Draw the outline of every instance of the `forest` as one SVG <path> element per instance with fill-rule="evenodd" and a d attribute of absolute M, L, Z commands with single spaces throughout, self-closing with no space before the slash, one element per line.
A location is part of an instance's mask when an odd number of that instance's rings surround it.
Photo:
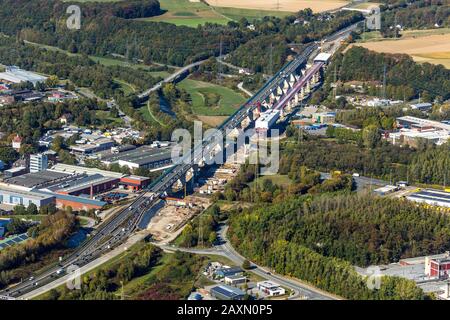
<path fill-rule="evenodd" d="M 63 248 L 66 240 L 77 230 L 79 223 L 74 215 L 63 211 L 59 211 L 56 213 L 45 217 L 39 225 L 29 228 L 27 232 L 31 239 L 21 244 L 17 244 L 11 247 L 0 250 L 0 288 L 4 287 L 12 282 L 17 281 L 24 276 L 17 267 L 37 262 L 45 257 L 50 251 Z"/>
<path fill-rule="evenodd" d="M 380 290 L 368 290 L 362 277 L 355 272 L 352 265 L 367 266 L 373 264 L 394 262 L 402 258 L 440 252 L 448 247 L 450 235 L 450 219 L 446 216 L 398 199 L 378 198 L 369 195 L 335 194 L 325 194 L 321 196 L 304 196 L 291 198 L 279 203 L 240 210 L 231 214 L 229 236 L 235 248 L 251 260 L 270 267 L 280 273 L 295 276 L 325 290 L 350 299 L 423 299 L 424 295 L 414 282 L 399 278 L 383 277 Z"/>
<path fill-rule="evenodd" d="M 205 259 L 191 254 L 179 252 L 172 254 L 163 253 L 162 250 L 147 242 L 140 242 L 129 249 L 129 253 L 112 264 L 104 266 L 83 276 L 81 290 L 69 290 L 65 287 L 54 289 L 40 297 L 41 299 L 54 300 L 121 300 L 121 282 L 126 286 L 125 299 L 132 298 L 138 300 L 176 300 L 185 299 L 193 289 L 194 283 Z M 131 282 L 135 285 L 128 286 Z"/>
<path fill-rule="evenodd" d="M 316 14 L 315 16 L 310 9 L 306 9 L 294 15 L 288 16 L 284 18 L 266 17 L 258 21 L 253 22 L 260 35 L 242 45 L 230 55 L 230 62 L 234 64 L 250 69 L 256 72 L 273 73 L 280 69 L 286 62 L 289 55 L 296 54 L 289 49 L 289 44 L 294 43 L 298 45 L 309 43 L 320 39 L 337 31 L 363 19 L 359 13 L 348 13 L 341 12 L 337 13 L 328 19 L 327 15 Z M 248 26 L 250 22 L 241 22 Z"/>
<path fill-rule="evenodd" d="M 355 46 L 345 52 L 336 56 L 330 70 L 336 68 L 341 82 L 360 81 L 382 84 L 384 69 L 386 65 L 386 83 L 391 86 L 391 90 L 387 91 L 387 97 L 397 99 L 403 100 L 404 94 L 408 93 L 408 98 L 416 98 L 420 94 L 423 96 L 429 96 L 430 101 L 440 96 L 441 100 L 446 100 L 450 98 L 450 71 L 441 65 L 433 65 L 428 63 L 420 64 L 414 62 L 412 58 L 407 55 L 377 53 L 364 48 Z M 409 93 L 409 87 L 415 91 L 412 97 Z M 398 87 L 402 89 L 399 91 L 394 89 Z"/>
<path fill-rule="evenodd" d="M 0 40 L 0 55 L 2 58 L 2 63 L 6 65 L 15 65 L 21 67 L 22 69 L 34 71 L 49 75 L 54 75 L 61 79 L 68 79 L 74 84 L 79 87 L 90 87 L 100 98 L 109 98 L 117 95 L 120 91 L 118 86 L 114 79 L 120 79 L 132 85 L 139 90 L 143 90 L 152 86 L 162 79 L 153 77 L 149 73 L 141 70 L 128 67 L 118 66 L 113 66 L 107 67 L 100 64 L 97 64 L 86 56 L 70 56 L 63 52 L 51 50 L 32 45 L 26 44 L 13 38 L 2 37 Z"/>
<path fill-rule="evenodd" d="M 396 1 L 385 1 L 385 3 L 382 7 L 382 35 L 390 37 L 395 35 L 395 34 L 390 27 L 396 23 L 404 28 L 415 29 L 420 29 L 433 28 L 437 25 L 441 27 L 446 27 L 450 26 L 450 8 L 446 0 L 425 0 L 407 1 L 410 2 L 394 0 Z"/>
<path fill-rule="evenodd" d="M 1 3 L 4 9 L 0 14 L 0 31 L 8 35 L 32 42 L 55 46 L 74 53 L 82 53 L 99 56 L 106 56 L 112 54 L 129 55 L 136 59 L 142 59 L 145 63 L 156 62 L 179 66 L 214 55 L 218 55 L 220 51 L 220 43 L 222 39 L 224 52 L 230 52 L 252 37 L 251 32 L 243 31 L 225 26 L 215 25 L 213 29 L 209 24 L 195 28 L 186 27 L 160 22 L 149 22 L 129 19 L 160 14 L 159 2 L 150 0 L 146 1 L 96 3 L 79 3 L 83 15 L 81 21 L 81 32 L 66 29 L 66 20 L 69 16 L 64 12 L 68 4 L 57 0 L 8 0 Z"/>

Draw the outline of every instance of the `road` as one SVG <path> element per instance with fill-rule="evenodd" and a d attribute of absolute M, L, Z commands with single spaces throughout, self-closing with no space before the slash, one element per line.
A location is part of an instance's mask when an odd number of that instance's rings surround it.
<path fill-rule="evenodd" d="M 313 300 L 335 300 L 337 298 L 318 289 L 300 282 L 300 281 L 270 272 L 255 263 L 251 263 L 252 268 L 250 271 L 261 277 L 280 284 L 285 287 L 290 289 L 294 293 L 287 299 L 292 300 L 302 299 L 304 297 Z M 219 255 L 227 258 L 240 267 L 244 261 L 246 259 L 238 253 L 232 246 L 226 236 L 227 228 L 226 226 L 221 226 L 218 231 L 218 240 L 221 244 L 209 249 L 193 249 L 174 247 L 166 245 L 159 246 L 166 251 L 173 252 L 178 250 L 180 251 L 203 255 Z"/>
<path fill-rule="evenodd" d="M 245 83 L 241 82 L 237 85 L 237 86 L 239 90 L 240 90 L 246 94 L 251 97 L 253 96 L 253 93 L 243 87 L 243 84 Z"/>
<path fill-rule="evenodd" d="M 205 62 L 206 62 L 206 60 L 202 60 L 202 61 L 195 62 L 188 65 L 184 67 L 179 69 L 174 73 L 167 77 L 162 81 L 157 84 L 151 88 L 138 95 L 138 99 L 143 99 L 149 96 L 151 93 L 156 91 L 162 88 L 162 85 L 166 83 L 171 83 L 177 79 L 178 77 L 187 72 L 191 69 L 195 67 L 199 66 Z"/>
<path fill-rule="evenodd" d="M 11 288 L 1 291 L 0 295 L 6 296 L 19 297 L 57 280 L 60 276 L 56 275 L 57 271 L 61 269 L 65 270 L 72 265 L 82 267 L 97 259 L 114 248 L 124 243 L 128 238 L 134 234 L 143 215 L 156 206 L 160 198 L 170 189 L 173 184 L 184 176 L 192 167 L 193 163 L 198 163 L 209 150 L 210 140 L 215 136 L 211 133 L 205 136 L 202 144 L 195 148 L 191 153 L 184 156 L 181 162 L 164 172 L 148 189 L 149 193 L 144 193 L 137 197 L 128 207 L 121 210 L 113 217 L 99 226 L 91 237 L 84 243 L 75 252 L 64 259 L 57 265 L 31 279 L 25 281 Z M 225 133 L 237 127 L 246 118 L 248 113 L 252 111 L 257 107 L 257 103 L 262 101 L 268 97 L 290 73 L 295 71 L 310 58 L 311 54 L 317 50 L 319 44 L 315 43 L 305 47 L 303 52 L 277 72 L 261 89 L 222 124 L 217 128 Z M 205 62 L 200 61 L 189 65 L 179 70 L 154 87 L 141 94 L 144 97 L 162 86 L 163 82 L 171 82 L 184 72 Z M 326 39 L 339 39 L 348 35 L 351 28 L 347 28 Z"/>

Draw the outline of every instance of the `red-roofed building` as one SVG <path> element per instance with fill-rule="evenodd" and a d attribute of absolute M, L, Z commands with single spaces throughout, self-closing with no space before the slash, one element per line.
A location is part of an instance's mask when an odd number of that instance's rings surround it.
<path fill-rule="evenodd" d="M 22 141 L 23 139 L 18 135 L 17 135 L 13 138 L 12 143 L 12 148 L 14 148 L 16 150 L 20 150 Z"/>
<path fill-rule="evenodd" d="M 133 176 L 126 176 L 121 178 L 120 180 L 120 184 L 124 186 L 129 190 L 135 191 L 140 190 L 144 188 L 150 184 L 150 178 L 145 177 L 135 176 L 131 175 Z"/>

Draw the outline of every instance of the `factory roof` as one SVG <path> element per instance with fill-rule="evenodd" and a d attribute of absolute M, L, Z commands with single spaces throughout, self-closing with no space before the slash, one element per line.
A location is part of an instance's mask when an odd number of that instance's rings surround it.
<path fill-rule="evenodd" d="M 68 192 L 68 193 L 84 189 L 92 185 L 96 185 L 113 181 L 117 181 L 118 178 L 108 177 L 103 176 L 99 174 L 95 174 L 93 175 L 81 175 L 76 178 L 70 181 L 65 181 L 55 185 L 49 187 L 48 189 L 52 191 L 64 192 Z"/>
<path fill-rule="evenodd" d="M 0 79 L 15 83 L 25 82 L 27 81 L 35 83 L 36 82 L 42 82 L 46 80 L 47 78 L 38 74 L 24 70 L 14 66 L 10 66 L 12 67 L 7 67 L 6 71 L 1 73 L 0 74 Z"/>
<path fill-rule="evenodd" d="M 57 199 L 65 200 L 84 204 L 100 206 L 101 207 L 107 204 L 106 202 L 98 200 L 82 197 L 79 196 L 65 195 L 53 193 L 40 190 L 37 190 L 36 193 L 39 193 L 43 195 L 53 196 Z"/>
<path fill-rule="evenodd" d="M 425 189 L 420 191 L 416 193 L 411 194 L 407 196 L 407 199 L 420 202 L 434 203 L 438 205 L 442 205 L 448 207 L 450 207 L 450 193 L 438 190 L 429 189 Z"/>
<path fill-rule="evenodd" d="M 9 186 L 0 185 L 0 192 L 2 193 L 6 193 L 11 194 L 29 199 L 35 200 L 39 200 L 37 201 L 48 199 L 53 197 L 53 195 L 49 194 L 43 194 L 39 192 L 34 191 L 36 190 L 27 191 Z"/>
<path fill-rule="evenodd" d="M 9 184 L 30 188 L 41 186 L 50 182 L 59 180 L 68 177 L 68 174 L 63 173 L 50 170 L 46 170 L 39 172 L 26 174 L 6 179 L 5 182 Z"/>
<path fill-rule="evenodd" d="M 149 146 L 143 146 L 132 150 L 123 152 L 102 158 L 102 161 L 113 163 L 120 161 L 128 162 L 143 165 L 169 159 L 171 158 L 171 148 L 153 148 Z"/>
<path fill-rule="evenodd" d="M 445 130 L 450 131 L 450 125 L 441 122 L 425 119 L 409 116 L 403 116 L 405 117 L 401 117 L 397 118 L 397 120 L 402 121 L 409 122 L 417 126 L 425 127 L 428 126 Z"/>
<path fill-rule="evenodd" d="M 80 174 L 100 174 L 104 176 L 110 177 L 121 178 L 125 176 L 125 174 L 93 168 L 84 167 L 72 165 L 61 164 L 57 164 L 51 168 L 53 169 L 51 170 L 64 173 L 73 174 L 77 173 Z"/>
<path fill-rule="evenodd" d="M 237 288 L 226 285 L 222 285 L 218 286 L 211 288 L 211 290 L 226 296 L 230 298 L 233 298 L 239 296 L 245 295 L 245 292 Z"/>

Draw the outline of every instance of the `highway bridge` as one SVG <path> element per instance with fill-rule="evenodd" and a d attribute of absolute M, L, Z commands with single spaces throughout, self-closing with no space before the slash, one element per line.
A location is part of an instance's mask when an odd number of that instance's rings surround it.
<path fill-rule="evenodd" d="M 20 297 L 41 287 L 65 275 L 59 274 L 58 270 L 66 270 L 70 267 L 75 266 L 81 267 L 96 259 L 105 253 L 125 242 L 127 238 L 135 232 L 142 217 L 158 204 L 162 195 L 171 190 L 174 183 L 183 179 L 190 170 L 203 159 L 204 154 L 211 142 L 212 135 L 204 137 L 202 144 L 193 149 L 191 153 L 184 156 L 179 163 L 166 171 L 155 181 L 149 186 L 145 193 L 141 194 L 127 207 L 99 226 L 93 235 L 72 254 L 65 258 L 57 265 L 49 268 L 44 272 L 19 284 L 0 292 L 0 296 L 7 297 Z M 225 135 L 227 131 L 238 127 L 261 103 L 269 101 L 272 95 L 285 85 L 286 80 L 294 77 L 295 81 L 290 90 L 282 94 L 274 108 L 283 108 L 301 88 L 307 85 L 310 79 L 323 65 L 317 64 L 300 76 L 302 67 L 319 47 L 316 42 L 305 47 L 304 51 L 280 70 L 252 97 L 222 124 L 218 128 Z M 353 25 L 325 39 L 327 41 L 333 41 L 346 38 L 357 25 Z M 156 86 L 142 94 L 143 98 L 155 90 Z M 194 66 L 190 65 L 184 68 L 184 72 Z M 183 69 L 173 76 L 179 76 Z M 171 78 L 164 81 L 172 81 L 176 78 Z M 202 64 L 201 60 L 196 65 Z"/>

